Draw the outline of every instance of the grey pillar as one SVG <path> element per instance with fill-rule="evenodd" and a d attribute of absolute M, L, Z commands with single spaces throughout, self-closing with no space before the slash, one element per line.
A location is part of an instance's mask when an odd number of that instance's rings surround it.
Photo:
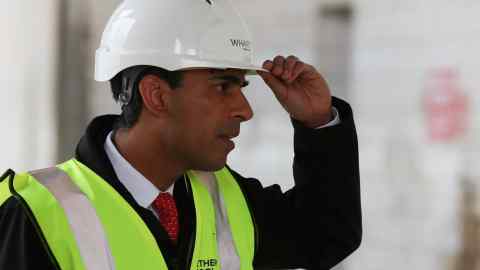
<path fill-rule="evenodd" d="M 87 121 L 87 91 L 88 83 L 87 64 L 88 50 L 91 37 L 89 23 L 88 1 L 68 0 L 62 0 L 58 2 L 60 6 L 59 33 L 59 58 L 58 63 L 59 69 L 59 74 L 57 84 L 57 101 L 58 141 L 57 160 L 64 160 L 72 157 L 76 145 L 85 128 Z"/>

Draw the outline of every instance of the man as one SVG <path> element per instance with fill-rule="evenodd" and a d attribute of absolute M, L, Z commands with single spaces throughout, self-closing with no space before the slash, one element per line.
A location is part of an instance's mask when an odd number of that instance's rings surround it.
<path fill-rule="evenodd" d="M 329 269 L 346 257 L 359 246 L 361 234 L 357 140 L 351 109 L 345 102 L 331 97 L 327 84 L 316 69 L 293 56 L 279 56 L 264 62 L 262 68 L 252 65 L 251 42 L 243 23 L 225 0 L 207 2 L 190 0 L 174 1 L 126 0 L 113 14 L 106 28 L 96 58 L 96 80 L 110 81 L 114 97 L 122 106 L 122 116 L 101 116 L 93 120 L 77 147 L 75 158 L 55 167 L 19 174 L 8 170 L 0 184 L 0 269 L 235 269 L 296 268 Z M 239 135 L 241 123 L 253 118 L 253 113 L 241 90 L 247 85 L 246 74 L 259 74 L 291 117 L 295 132 L 294 188 L 283 194 L 278 186 L 263 187 L 257 179 L 243 177 L 226 166 L 227 156 L 235 147 L 232 139 Z"/>

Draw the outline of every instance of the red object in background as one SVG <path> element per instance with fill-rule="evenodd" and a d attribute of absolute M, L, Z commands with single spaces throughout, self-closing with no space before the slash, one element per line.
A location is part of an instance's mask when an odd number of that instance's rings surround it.
<path fill-rule="evenodd" d="M 468 116 L 468 98 L 460 85 L 458 73 L 450 69 L 441 69 L 433 71 L 428 79 L 428 82 L 423 102 L 426 115 L 428 132 L 431 140 L 437 142 L 446 142 L 451 141 L 464 134 L 467 128 Z"/>

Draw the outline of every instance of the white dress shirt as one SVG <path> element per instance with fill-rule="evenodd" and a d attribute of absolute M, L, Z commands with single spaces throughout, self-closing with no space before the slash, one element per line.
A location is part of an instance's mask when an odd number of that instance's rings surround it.
<path fill-rule="evenodd" d="M 336 125 L 341 123 L 340 117 L 337 109 L 333 106 L 332 105 L 332 110 L 333 118 L 335 118 L 326 124 L 316 128 L 317 129 L 319 129 L 328 127 Z"/>
<path fill-rule="evenodd" d="M 124 158 L 117 149 L 112 140 L 112 136 L 113 132 L 110 132 L 107 137 L 104 146 L 105 151 L 108 157 L 119 180 L 125 187 L 139 205 L 152 211 L 158 219 L 156 211 L 152 208 L 152 204 L 157 197 L 162 191 L 160 190 L 147 179 Z M 165 191 L 173 195 L 174 183 Z"/>

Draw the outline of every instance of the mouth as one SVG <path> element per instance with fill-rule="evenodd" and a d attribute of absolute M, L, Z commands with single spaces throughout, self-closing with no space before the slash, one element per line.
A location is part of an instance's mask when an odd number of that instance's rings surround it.
<path fill-rule="evenodd" d="M 238 136 L 238 133 L 234 134 L 224 135 L 219 136 L 220 140 L 223 142 L 227 149 L 227 151 L 232 151 L 235 147 L 235 142 L 231 139 L 233 139 Z"/>
<path fill-rule="evenodd" d="M 221 136 L 221 137 L 226 138 L 230 140 L 231 140 L 239 136 L 239 132 L 233 132 L 233 133 L 222 135 Z"/>
<path fill-rule="evenodd" d="M 225 138 L 226 139 L 231 140 L 239 136 L 240 132 L 240 129 L 238 128 L 230 128 L 232 129 L 227 129 L 220 132 L 219 135 L 221 138 Z"/>

